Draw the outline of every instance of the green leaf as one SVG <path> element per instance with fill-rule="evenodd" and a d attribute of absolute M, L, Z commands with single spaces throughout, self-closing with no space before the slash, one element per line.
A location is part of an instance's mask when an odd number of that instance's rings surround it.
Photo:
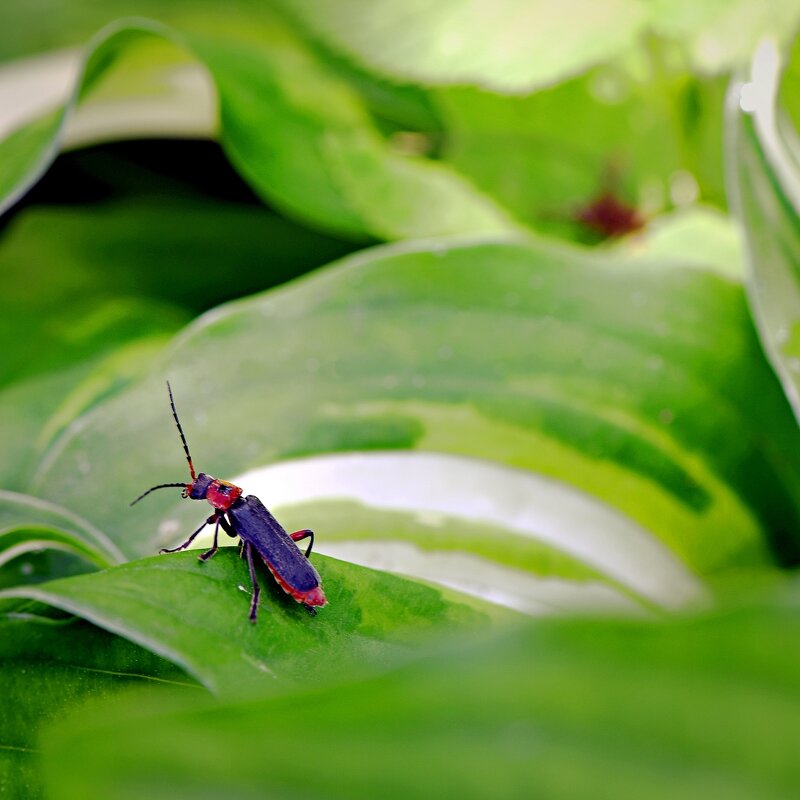
<path fill-rule="evenodd" d="M 537 796 L 552 798 L 714 798 L 789 800 L 800 783 L 796 752 L 800 742 L 796 721 L 800 710 L 800 620 L 797 586 L 772 602 L 662 624 L 592 620 L 529 625 L 478 644 L 442 647 L 440 652 L 379 676 L 312 691 L 303 690 L 265 699 L 253 697 L 233 703 L 163 709 L 157 698 L 141 697 L 64 721 L 46 740 L 46 775 L 53 798 L 167 798 L 198 793 L 235 798 L 262 796 L 303 797 L 403 798 L 419 794 L 458 798 Z M 312 769 L 297 769 L 304 757 L 298 743 L 315 743 Z M 230 750 L 237 759 L 219 757 Z"/>
<path fill-rule="evenodd" d="M 760 40 L 766 37 L 780 41 L 784 44 L 791 42 L 800 24 L 800 4 L 795 0 L 761 0 L 754 2 L 746 0 L 653 0 L 649 3 L 652 27 L 657 33 L 681 41 L 688 50 L 694 68 L 700 72 L 722 73 L 730 69 L 747 63 Z"/>
<path fill-rule="evenodd" d="M 310 527 L 324 533 L 317 550 L 347 560 L 431 581 L 529 613 L 641 611 L 641 606 L 672 608 L 703 597 L 702 589 L 694 576 L 646 532 L 612 510 L 577 491 L 536 475 L 474 460 L 430 453 L 346 453 L 291 461 L 251 471 L 235 479 L 255 494 L 268 498 L 290 530 Z M 208 535 L 198 546 L 211 546 Z"/>
<path fill-rule="evenodd" d="M 521 91 L 580 72 L 600 61 L 612 59 L 647 27 L 684 48 L 698 72 L 721 72 L 747 61 L 760 38 L 770 36 L 788 44 L 796 31 L 800 17 L 797 0 L 650 0 L 646 3 L 622 0 L 603 5 L 603 12 L 584 0 L 559 5 L 506 0 L 500 5 L 468 3 L 463 0 L 448 0 L 433 6 L 413 5 L 407 14 L 388 2 L 306 0 L 282 4 L 315 34 L 348 56 L 392 76 L 435 83 L 474 82 L 503 90 Z M 37 0 L 36 15 L 25 4 L 5 3 L 0 10 L 0 59 L 18 58 L 46 50 L 77 46 L 110 21 L 132 15 L 152 17 L 185 30 L 210 32 L 222 30 L 252 40 L 271 22 L 275 12 L 266 4 L 232 0 L 223 10 L 212 0 L 174 0 L 168 4 L 154 0 L 107 0 L 101 5 L 77 0 L 67 6 L 57 0 Z"/>
<path fill-rule="evenodd" d="M 73 306 L 87 299 L 136 296 L 139 308 L 126 308 L 118 317 L 133 317 L 146 306 L 155 320 L 172 310 L 171 330 L 187 321 L 186 310 L 196 313 L 227 300 L 283 282 L 350 252 L 352 246 L 296 225 L 259 206 L 231 202 L 218 197 L 197 197 L 162 173 L 139 177 L 135 190 L 124 186 L 126 172 L 132 182 L 134 168 L 120 159 L 87 154 L 78 163 L 78 180 L 102 179 L 105 190 L 123 194 L 110 202 L 65 206 L 31 206 L 18 214 L 3 235 L 0 251 L 0 267 L 12 284 L 0 307 L 18 326 L 23 312 L 46 315 L 49 321 L 47 345 L 55 348 L 67 336 L 56 328 L 59 312 L 72 323 L 62 305 Z M 116 173 L 114 178 L 103 177 L 105 169 Z M 49 284 L 46 295 L 40 290 L 43 283 Z M 30 337 L 38 336 L 31 324 Z M 64 328 L 78 328 L 65 321 Z M 171 183 L 168 194 L 162 185 Z"/>
<path fill-rule="evenodd" d="M 580 213 L 601 195 L 610 193 L 637 212 L 643 223 L 666 208 L 689 204 L 699 198 L 710 204 L 724 204 L 721 152 L 723 81 L 699 81 L 683 70 L 661 65 L 662 53 L 655 47 L 627 59 L 618 59 L 585 75 L 524 97 L 504 96 L 465 87 L 439 90 L 436 94 L 448 132 L 443 154 L 445 159 L 521 220 L 541 231 L 571 239 L 588 240 L 589 233 Z"/>
<path fill-rule="evenodd" d="M 0 714 L 0 792 L 8 797 L 35 798 L 43 795 L 39 734 L 42 728 L 92 698 L 96 702 L 108 702 L 114 694 L 133 686 L 170 687 L 174 690 L 179 686 L 191 687 L 189 679 L 171 664 L 121 638 L 113 636 L 87 623 L 72 619 L 1 616 L 0 621 L 0 694 L 3 698 Z"/>
<path fill-rule="evenodd" d="M 781 77 L 781 83 L 779 93 L 779 104 L 789 116 L 796 129 L 800 126 L 800 38 L 796 38 L 792 48 L 785 58 L 785 69 Z"/>
<path fill-rule="evenodd" d="M 20 531 L 25 531 L 38 537 L 46 537 L 54 544 L 69 545 L 96 564 L 105 566 L 123 559 L 122 553 L 108 537 L 88 522 L 65 508 L 41 499 L 13 492 L 0 490 L 0 559 L 5 548 L 17 545 L 26 538 Z"/>
<path fill-rule="evenodd" d="M 17 214 L 0 239 L 0 270 L 8 282 L 0 301 L 0 346 L 5 354 L 0 371 L 0 438 L 4 443 L 0 469 L 0 486 L 23 491 L 44 449 L 80 414 L 146 371 L 168 339 L 193 313 L 243 293 L 260 290 L 306 271 L 350 250 L 348 245 L 299 227 L 256 205 L 208 197 L 170 175 L 147 173 L 105 150 L 71 156 L 69 172 L 80 185 L 100 186 L 114 198 L 110 203 L 87 202 L 68 207 L 56 205 L 30 206 Z M 171 192 L 165 195 L 164 182 L 169 181 Z"/>
<path fill-rule="evenodd" d="M 372 69 L 396 79 L 420 83 L 477 85 L 501 92 L 526 92 L 578 73 L 629 48 L 646 25 L 645 8 L 635 0 L 612 0 L 601 5 L 580 0 L 557 4 L 508 0 L 497 3 L 450 0 L 433 5 L 419 2 L 406 3 L 402 7 L 386 1 L 340 0 L 334 3 L 321 0 L 285 3 L 285 7 L 326 43 Z"/>
<path fill-rule="evenodd" d="M 249 623 L 250 582 L 246 563 L 239 558 L 235 548 L 223 548 L 208 562 L 200 564 L 192 552 L 131 562 L 108 570 L 0 592 L 0 611 L 39 614 L 44 604 L 75 614 L 102 628 L 118 634 L 180 666 L 216 694 L 243 694 L 253 685 L 269 680 L 302 681 L 310 667 L 309 654 L 324 655 L 326 674 L 352 674 L 361 659 L 387 658 L 430 635 L 488 623 L 489 616 L 460 602 L 447 599 L 436 589 L 334 560 L 314 558 L 330 603 L 313 618 L 270 579 L 264 580 L 258 625 Z"/>
<path fill-rule="evenodd" d="M 60 0 L 37 0 L 36 15 L 28 7 L 9 2 L 0 7 L 0 59 L 16 59 L 44 51 L 82 46 L 94 34 L 105 26 L 126 17 L 152 18 L 166 24 L 196 32 L 225 32 L 250 41 L 257 40 L 263 30 L 268 29 L 274 19 L 275 13 L 271 3 L 254 3 L 250 0 L 231 0 L 222 8 L 216 0 L 170 0 L 169 4 L 158 0 L 105 0 L 102 5 L 86 0 L 77 0 L 66 7 Z"/>
<path fill-rule="evenodd" d="M 616 0 L 599 4 L 583 0 L 558 3 L 505 0 L 500 3 L 448 0 L 433 5 L 417 2 L 400 6 L 386 0 L 298 0 L 282 4 L 312 33 L 334 49 L 380 73 L 403 81 L 442 85 L 466 84 L 506 93 L 525 93 L 566 79 L 630 50 L 648 29 L 680 45 L 697 71 L 717 74 L 746 61 L 761 38 L 769 35 L 788 44 L 800 23 L 800 4 L 795 0 L 766 0 L 756 3 L 745 0 L 659 0 L 643 3 L 632 0 Z"/>
<path fill-rule="evenodd" d="M 82 558 L 99 566 L 107 566 L 109 562 L 99 553 L 85 545 L 78 537 L 45 527 L 20 526 L 12 528 L 0 530 L 0 567 L 6 566 L 8 562 L 21 556 L 47 549 L 59 550 Z"/>
<path fill-rule="evenodd" d="M 748 294 L 764 347 L 791 403 L 796 417 L 800 418 L 800 163 L 796 149 L 796 133 L 776 105 L 780 73 L 780 61 L 774 46 L 768 43 L 759 49 L 754 61 L 752 80 L 746 84 L 734 83 L 729 94 L 727 155 L 731 201 L 744 231 L 749 272 Z"/>
<path fill-rule="evenodd" d="M 11 207 L 40 176 L 54 156 L 51 144 L 57 137 L 63 118 L 63 112 L 59 109 L 24 125 L 16 130 L 0 142 L 0 214 Z"/>
<path fill-rule="evenodd" d="M 668 587 L 681 562 L 700 574 L 769 562 L 768 539 L 783 560 L 796 558 L 800 450 L 797 427 L 753 334 L 741 287 L 708 272 L 655 263 L 640 269 L 602 257 L 526 243 L 443 241 L 372 250 L 282 289 L 216 310 L 185 331 L 149 379 L 84 416 L 50 451 L 38 471 L 35 491 L 62 501 L 110 533 L 130 557 L 176 543 L 198 524 L 199 509 L 161 491 L 129 511 L 126 504 L 151 484 L 184 480 L 186 468 L 166 401 L 163 379 L 170 378 L 196 465 L 214 475 L 237 479 L 250 491 L 245 470 L 311 455 L 294 480 L 308 492 L 299 499 L 350 499 L 395 511 L 434 511 L 498 525 L 548 542 L 594 567 L 608 549 L 606 567 L 647 584 Z M 359 462 L 360 475 L 373 482 L 368 498 L 358 496 L 357 481 L 342 488 L 321 456 L 342 451 L 421 450 L 406 455 L 402 481 L 394 480 L 391 461 L 371 474 L 369 460 Z M 268 506 L 298 502 L 267 480 L 255 491 Z M 604 548 L 592 547 L 599 534 L 585 519 L 602 518 Z M 542 503 L 563 491 L 564 502 L 545 514 Z M 631 516 L 618 524 L 598 499 Z M 408 483 L 412 495 L 393 506 L 392 497 Z M 81 463 L 102 480 L 86 481 L 77 470 Z M 435 486 L 447 508 L 431 506 Z M 634 551 L 651 553 L 642 563 L 631 559 Z M 435 453 L 451 455 L 438 470 Z M 571 506 L 588 514 L 572 522 Z"/>
<path fill-rule="evenodd" d="M 739 229 L 729 216 L 711 208 L 698 205 L 659 216 L 638 236 L 625 238 L 615 245 L 614 253 L 618 256 L 631 258 L 634 263 L 641 259 L 688 265 L 711 270 L 730 280 L 742 282 L 745 274 L 743 244 Z"/>
<path fill-rule="evenodd" d="M 167 341 L 164 336 L 143 336 L 139 341 L 125 342 L 126 332 L 109 328 L 107 339 L 91 336 L 81 342 L 82 349 L 92 343 L 101 351 L 117 346 L 116 350 L 93 357 L 89 356 L 80 364 L 65 364 L 58 370 L 56 361 L 52 363 L 53 371 L 18 381 L 0 390 L 0 436 L 4 444 L 3 457 L 0 461 L 0 481 L 7 489 L 20 490 L 28 486 L 43 453 L 74 419 L 104 398 L 119 390 L 143 373 Z M 68 342 L 66 347 L 55 346 L 51 352 L 36 354 L 45 364 L 60 353 L 68 360 L 71 349 Z M 113 310 L 120 310 L 121 303 L 109 303 Z M 36 369 L 35 360 L 26 364 L 27 369 Z M 115 341 L 114 333 L 119 333 L 123 341 Z"/>
<path fill-rule="evenodd" d="M 266 198 L 307 221 L 323 222 L 334 230 L 356 235 L 365 233 L 388 238 L 423 236 L 469 231 L 498 232 L 515 228 L 511 220 L 445 166 L 393 153 L 374 129 L 357 94 L 330 73 L 281 28 L 277 28 L 268 48 L 243 47 L 241 42 L 222 42 L 192 36 L 190 43 L 215 76 L 221 97 L 222 141 L 239 170 Z"/>
<path fill-rule="evenodd" d="M 678 570 L 669 590 L 655 591 L 643 583 L 631 590 L 629 574 L 615 581 L 603 572 L 613 557 L 602 558 L 592 566 L 552 543 L 533 538 L 499 521 L 493 522 L 433 511 L 413 513 L 340 499 L 314 501 L 284 506 L 281 501 L 276 504 L 281 520 L 291 531 L 305 527 L 324 532 L 324 540 L 317 545 L 317 551 L 351 561 L 446 585 L 465 593 L 481 596 L 531 614 L 567 612 L 578 610 L 639 610 L 643 605 L 671 604 L 675 596 L 699 594 L 696 585 Z M 270 470 L 264 481 L 265 490 L 271 483 L 274 497 L 276 470 Z M 407 477 L 396 471 L 393 478 L 400 483 Z M 454 483 L 460 477 L 450 469 L 448 476 Z M 368 468 L 377 469 L 375 460 L 366 460 Z M 255 479 L 251 472 L 247 483 L 252 486 Z M 354 478 L 344 467 L 346 479 Z"/>
<path fill-rule="evenodd" d="M 514 230 L 519 227 L 504 210 L 445 165 L 397 153 L 377 130 L 360 95 L 319 59 L 276 17 L 262 32 L 257 44 L 239 37 L 229 39 L 193 34 L 184 36 L 158 23 L 139 20 L 115 25 L 94 43 L 68 109 L 67 122 L 73 130 L 85 125 L 88 110 L 102 121 L 109 118 L 115 137 L 126 133 L 117 118 L 126 100 L 158 123 L 163 119 L 163 87 L 176 83 L 168 78 L 190 53 L 208 68 L 217 88 L 221 127 L 220 138 L 234 164 L 260 195 L 293 216 L 335 233 L 360 239 L 370 236 L 393 238 L 472 232 L 491 233 Z M 25 188 L 15 173 L 0 179 L 0 197 L 17 197 Z M 49 129 L 39 131 L 40 161 L 45 161 L 60 144 Z M 0 164 L 15 152 L 13 137 L 0 143 Z M 142 122 L 134 113 L 128 133 L 135 133 Z M 26 153 L 35 151 L 30 142 L 37 132 L 26 134 Z M 208 133 L 209 122 L 198 118 L 194 123 Z M 102 127 L 92 140 L 103 137 Z M 146 98 L 156 104 L 148 110 Z"/>
<path fill-rule="evenodd" d="M 0 484 L 9 489 L 24 490 L 43 451 L 79 414 L 141 375 L 172 333 L 188 320 L 188 314 L 161 299 L 136 296 L 136 284 L 147 272 L 142 263 L 158 264 L 164 275 L 164 260 L 155 257 L 155 247 L 142 257 L 156 235 L 144 236 L 134 216 L 125 217 L 121 207 L 115 212 L 94 207 L 81 210 L 59 208 L 31 209 L 21 212 L 3 232 L 0 250 L 0 270 L 7 281 L 0 302 L 0 346 L 5 354 L 0 371 L 0 436 L 3 442 L 3 457 L 0 461 Z M 136 264 L 114 251 L 125 252 L 127 242 L 121 230 L 126 227 L 127 238 L 140 241 Z"/>
<path fill-rule="evenodd" d="M 31 284 L 30 279 L 44 277 L 56 269 L 52 256 L 37 269 L 28 269 L 28 279 L 18 281 L 27 288 L 7 291 L 0 305 L 0 311 L 3 315 L 0 325 L 0 338 L 6 354 L 0 374 L 0 385 L 9 383 L 83 362 L 98 356 L 115 356 L 126 345 L 155 340 L 175 331 L 186 319 L 186 315 L 157 302 L 97 292 L 94 296 L 82 296 L 76 287 L 54 286 L 52 295 L 33 291 L 31 286 L 40 287 L 38 281 Z M 22 275 L 11 251 L 8 260 L 0 254 L 0 265 L 10 267 L 6 274 L 13 280 Z"/>

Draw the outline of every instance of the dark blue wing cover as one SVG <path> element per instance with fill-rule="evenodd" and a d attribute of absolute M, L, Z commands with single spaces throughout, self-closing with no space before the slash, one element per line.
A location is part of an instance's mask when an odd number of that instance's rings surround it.
<path fill-rule="evenodd" d="M 310 591 L 321 583 L 320 576 L 286 531 L 257 497 L 249 495 L 233 505 L 228 512 L 235 532 L 244 540 L 251 543 L 276 574 L 280 576 L 289 586 L 300 592 Z"/>

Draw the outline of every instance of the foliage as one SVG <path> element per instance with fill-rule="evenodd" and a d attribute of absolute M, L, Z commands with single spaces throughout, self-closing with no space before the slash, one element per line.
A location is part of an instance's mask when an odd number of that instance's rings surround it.
<path fill-rule="evenodd" d="M 23 3 L 0 8 L 0 109 L 0 275 L 0 436 L 0 792 L 9 797 L 343 796 L 549 796 L 790 798 L 797 794 L 798 608 L 794 569 L 800 560 L 800 405 L 797 268 L 800 242 L 797 78 L 800 58 L 790 47 L 800 12 L 796 2 L 464 2 L 404 5 L 359 0 L 216 4 L 117 0 L 102 5 L 41 0 L 36 18 Z M 263 572 L 259 622 L 250 625 L 248 568 L 232 547 L 201 564 L 194 551 L 157 556 L 198 527 L 208 512 L 166 490 L 128 507 L 149 485 L 188 479 L 163 386 L 170 379 L 196 465 L 261 497 L 290 530 L 311 527 L 328 603 L 313 619 Z M 88 42 L 83 51 L 45 52 Z"/>

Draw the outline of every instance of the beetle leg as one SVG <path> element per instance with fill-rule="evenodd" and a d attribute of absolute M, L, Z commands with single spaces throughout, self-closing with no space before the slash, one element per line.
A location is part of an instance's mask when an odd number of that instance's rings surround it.
<path fill-rule="evenodd" d="M 212 547 L 208 550 L 200 555 L 199 558 L 202 561 L 206 561 L 212 557 L 218 551 L 218 533 L 220 525 L 221 516 L 216 516 L 215 520 L 216 520 L 213 543 Z"/>
<path fill-rule="evenodd" d="M 238 535 L 234 530 L 231 524 L 225 517 L 223 512 L 219 518 L 219 522 L 226 534 L 232 538 L 236 538 Z"/>
<path fill-rule="evenodd" d="M 252 599 L 249 614 L 249 618 L 252 623 L 256 622 L 257 611 L 259 599 L 260 591 L 256 576 L 252 553 L 252 547 L 249 543 L 245 543 L 244 548 L 247 555 L 248 564 L 253 591 Z"/>
<path fill-rule="evenodd" d="M 302 541 L 302 540 L 310 537 L 311 541 L 305 553 L 306 558 L 308 558 L 311 552 L 314 542 L 314 532 L 309 529 L 303 529 L 290 534 L 291 538 L 296 542 Z"/>
<path fill-rule="evenodd" d="M 184 543 L 174 548 L 163 548 L 159 550 L 160 554 L 177 552 L 187 548 L 205 527 L 215 521 L 216 516 L 212 515 L 196 530 L 191 535 Z"/>

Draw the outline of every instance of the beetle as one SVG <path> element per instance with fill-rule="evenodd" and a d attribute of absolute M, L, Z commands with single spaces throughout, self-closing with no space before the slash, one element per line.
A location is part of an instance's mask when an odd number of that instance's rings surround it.
<path fill-rule="evenodd" d="M 254 554 L 260 556 L 280 587 L 314 616 L 317 608 L 327 604 L 319 575 L 309 560 L 314 541 L 314 532 L 306 528 L 289 534 L 256 496 L 250 495 L 243 497 L 243 491 L 240 487 L 202 472 L 196 474 L 188 446 L 177 412 L 170 384 L 166 382 L 170 404 L 189 467 L 191 481 L 160 484 L 150 488 L 130 503 L 131 507 L 153 491 L 164 488 L 182 488 L 181 496 L 185 499 L 206 500 L 215 510 L 181 545 L 173 548 L 161 548 L 160 553 L 172 553 L 186 549 L 207 525 L 214 525 L 213 547 L 199 555 L 199 560 L 206 562 L 218 551 L 218 535 L 220 526 L 231 538 L 240 537 L 240 554 L 247 559 L 253 591 L 249 615 L 250 622 L 256 623 L 260 589 L 256 576 Z M 310 542 L 304 554 L 294 543 L 308 538 Z"/>

